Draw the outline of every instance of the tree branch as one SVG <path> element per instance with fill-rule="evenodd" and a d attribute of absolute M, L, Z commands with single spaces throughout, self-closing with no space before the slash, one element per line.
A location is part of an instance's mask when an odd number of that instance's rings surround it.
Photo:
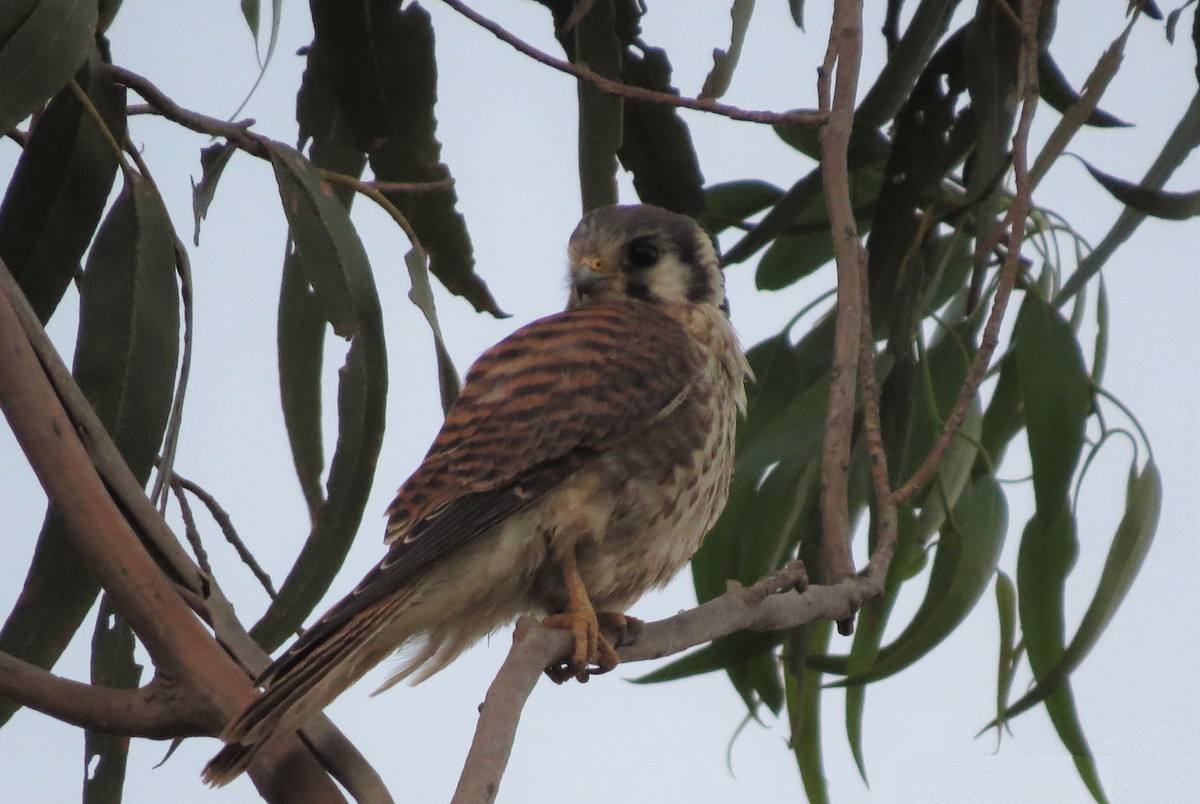
<path fill-rule="evenodd" d="M 794 562 L 747 588 L 731 582 L 727 593 L 696 607 L 660 621 L 646 624 L 637 643 L 617 649 L 623 663 L 666 657 L 741 630 L 771 630 L 795 627 L 819 619 L 843 619 L 859 608 L 864 600 L 879 595 L 883 587 L 867 577 L 855 577 L 834 585 L 809 587 L 802 592 L 792 591 L 806 583 L 807 575 L 800 562 Z M 522 709 L 544 669 L 569 655 L 573 640 L 566 631 L 545 628 L 535 619 L 522 617 L 514 631 L 514 645 L 486 694 L 473 741 L 451 804 L 471 804 L 494 801 L 507 763 Z"/>
<path fill-rule="evenodd" d="M 522 40 L 495 22 L 481 15 L 459 0 L 442 0 L 446 5 L 522 53 L 539 62 L 587 83 L 603 93 L 630 99 L 706 112 L 741 121 L 772 125 L 822 125 L 826 119 L 824 114 L 807 111 L 776 112 L 772 111 L 746 110 L 709 99 L 697 99 L 644 89 L 604 77 L 585 66 L 556 58 Z"/>
<path fill-rule="evenodd" d="M 0 651 L 0 694 L 32 709 L 77 726 L 115 734 L 156 739 L 193 736 L 206 732 L 206 714 L 188 692 L 158 676 L 149 684 L 138 689 L 107 688 L 63 678 Z"/>
<path fill-rule="evenodd" d="M 854 575 L 854 566 L 850 548 L 850 525 L 847 487 L 862 320 L 865 313 L 861 303 L 859 266 L 864 258 L 850 196 L 848 172 L 848 145 L 852 128 L 862 44 L 861 0 L 838 0 L 835 5 L 828 47 L 818 79 L 819 108 L 829 114 L 828 123 L 821 131 L 823 187 L 829 214 L 836 261 L 838 294 L 835 340 L 823 452 L 821 507 L 824 545 L 831 580 L 837 583 Z M 839 622 L 839 631 L 847 635 L 853 630 L 852 618 Z M 831 99 L 830 80 L 834 83 Z"/>

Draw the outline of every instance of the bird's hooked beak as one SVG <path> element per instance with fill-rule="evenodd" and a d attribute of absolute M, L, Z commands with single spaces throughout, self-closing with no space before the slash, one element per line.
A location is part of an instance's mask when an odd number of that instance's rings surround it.
<path fill-rule="evenodd" d="M 593 293 L 607 276 L 604 270 L 602 259 L 596 257 L 585 257 L 578 260 L 574 280 L 575 290 L 580 297 L 584 297 Z"/>

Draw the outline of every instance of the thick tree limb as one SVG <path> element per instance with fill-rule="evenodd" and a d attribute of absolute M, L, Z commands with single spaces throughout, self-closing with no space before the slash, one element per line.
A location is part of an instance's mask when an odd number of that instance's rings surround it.
<path fill-rule="evenodd" d="M 206 726 L 205 714 L 185 689 L 181 689 L 159 677 L 140 689 L 123 689 L 107 688 L 63 678 L 0 651 L 0 694 L 30 708 L 71 724 L 114 734 L 161 739 L 190 736 L 205 732 Z"/>
<path fill-rule="evenodd" d="M 195 709 L 181 714 L 181 719 L 199 711 L 204 732 L 216 733 L 254 694 L 246 676 L 214 642 L 180 596 L 179 591 L 143 546 L 123 511 L 116 504 L 80 438 L 88 435 L 85 424 L 68 416 L 14 308 L 24 302 L 5 266 L 0 266 L 0 405 L 17 439 L 51 500 L 67 523 L 75 547 L 152 656 L 158 668 L 187 689 Z M 252 769 L 252 777 L 264 796 L 270 801 L 342 801 L 341 794 L 296 738 L 290 738 Z M 106 438 L 101 427 L 91 435 Z"/>
<path fill-rule="evenodd" d="M 806 582 L 806 573 L 798 561 L 746 588 L 732 582 L 726 594 L 664 620 L 646 624 L 637 643 L 617 649 L 623 663 L 665 657 L 744 629 L 770 630 L 794 627 L 818 619 L 843 619 L 858 609 L 864 600 L 882 593 L 882 585 L 865 577 L 854 577 L 832 586 L 809 586 L 804 592 L 790 591 Z M 521 711 L 544 669 L 569 655 L 572 647 L 571 635 L 561 630 L 543 628 L 535 618 L 521 618 L 514 632 L 514 645 L 486 695 L 472 743 L 452 804 L 473 804 L 494 801 L 510 754 Z"/>

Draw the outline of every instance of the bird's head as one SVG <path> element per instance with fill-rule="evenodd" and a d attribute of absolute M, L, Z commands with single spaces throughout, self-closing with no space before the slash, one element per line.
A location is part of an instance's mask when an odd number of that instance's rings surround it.
<path fill-rule="evenodd" d="M 601 207 L 588 213 L 581 221 L 570 238 L 568 249 L 570 264 L 570 307 L 622 299 L 634 299 L 651 303 L 711 305 L 727 311 L 723 279 L 712 239 L 692 218 L 650 205 Z"/>

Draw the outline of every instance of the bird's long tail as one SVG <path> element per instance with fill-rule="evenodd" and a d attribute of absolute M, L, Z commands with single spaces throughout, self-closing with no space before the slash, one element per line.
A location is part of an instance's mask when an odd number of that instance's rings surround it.
<path fill-rule="evenodd" d="M 335 628 L 324 628 L 322 623 L 311 629 L 261 675 L 257 683 L 263 692 L 228 724 L 220 736 L 226 744 L 206 766 L 202 775 L 205 782 L 216 787 L 227 784 L 245 770 L 265 747 L 277 739 L 292 733 L 381 661 L 397 647 L 394 630 L 389 635 L 392 639 L 385 644 L 378 638 L 390 611 L 359 611 Z"/>

